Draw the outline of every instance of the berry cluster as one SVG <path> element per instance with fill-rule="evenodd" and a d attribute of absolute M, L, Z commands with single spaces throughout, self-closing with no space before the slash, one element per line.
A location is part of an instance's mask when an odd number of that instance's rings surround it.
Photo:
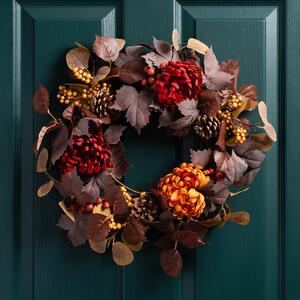
<path fill-rule="evenodd" d="M 75 68 L 71 71 L 73 71 L 73 74 L 75 78 L 84 82 L 87 84 L 89 84 L 93 78 L 91 74 L 90 75 L 89 71 L 77 68 Z"/>
<path fill-rule="evenodd" d="M 133 203 L 132 205 L 132 198 L 125 187 L 123 186 L 122 185 L 121 190 L 123 193 L 123 195 L 126 201 L 126 203 L 129 208 L 132 207 Z"/>
<path fill-rule="evenodd" d="M 240 95 L 237 95 L 233 94 L 228 100 L 226 104 L 226 107 L 231 110 L 234 110 L 240 107 L 241 107 L 242 104 L 244 100 L 244 97 Z"/>
<path fill-rule="evenodd" d="M 121 229 L 124 225 L 120 223 L 116 222 L 115 223 L 114 217 L 112 214 L 110 218 L 109 228 L 112 230 L 117 230 Z"/>
<path fill-rule="evenodd" d="M 147 86 L 152 87 L 155 81 L 155 77 L 154 77 L 156 72 L 154 68 L 150 68 L 149 66 L 145 66 L 144 71 L 146 73 L 147 79 L 145 79 L 141 80 L 141 85 L 143 86 Z"/>
<path fill-rule="evenodd" d="M 247 129 L 246 129 L 242 127 L 236 127 L 232 132 L 235 136 L 235 142 L 238 143 L 242 144 L 243 143 L 246 141 L 248 132 Z"/>

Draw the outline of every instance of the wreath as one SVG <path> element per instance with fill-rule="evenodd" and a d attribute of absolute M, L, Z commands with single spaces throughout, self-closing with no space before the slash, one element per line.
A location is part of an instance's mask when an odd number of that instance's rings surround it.
<path fill-rule="evenodd" d="M 153 45 L 142 44 L 126 47 L 124 39 L 96 36 L 91 50 L 76 42 L 76 47 L 67 52 L 66 59 L 71 83 L 62 83 L 58 88 L 55 101 L 68 106 L 61 110 L 62 118 L 55 117 L 49 107 L 49 91 L 41 85 L 32 99 L 35 111 L 50 118 L 49 123 L 41 128 L 34 144 L 34 152 L 38 154 L 36 171 L 47 175 L 50 180 L 38 188 L 37 193 L 39 197 L 47 195 L 54 185 L 63 198 L 58 204 L 64 213 L 60 218 L 57 225 L 68 232 L 68 237 L 75 247 L 87 243 L 94 252 L 103 253 L 111 249 L 114 262 L 122 266 L 130 264 L 134 258 L 134 252 L 141 250 L 145 242 L 150 242 L 161 249 L 160 262 L 163 269 L 168 275 L 178 276 L 182 269 L 182 257 L 180 252 L 183 248 L 194 249 L 205 244 L 204 239 L 209 229 L 216 226 L 223 226 L 228 220 L 244 226 L 249 222 L 250 216 L 246 211 L 232 211 L 229 199 L 246 190 L 258 172 L 266 152 L 270 150 L 277 134 L 267 118 L 267 108 L 264 102 L 259 102 L 255 85 L 238 86 L 239 64 L 234 59 L 219 63 L 212 49 L 197 39 L 190 38 L 186 44 L 179 44 L 178 32 L 174 30 L 172 34 L 172 44 L 154 38 Z M 158 130 L 165 130 L 166 134 L 176 136 L 179 140 L 191 134 L 198 147 L 190 150 L 190 161 L 183 162 L 165 174 L 147 191 L 137 191 L 125 185 L 122 180 L 129 166 L 125 158 L 125 148 L 120 139 L 129 125 L 135 128 L 139 134 L 155 115 L 159 115 Z M 257 109 L 262 120 L 254 124 L 246 118 L 245 113 Z"/>

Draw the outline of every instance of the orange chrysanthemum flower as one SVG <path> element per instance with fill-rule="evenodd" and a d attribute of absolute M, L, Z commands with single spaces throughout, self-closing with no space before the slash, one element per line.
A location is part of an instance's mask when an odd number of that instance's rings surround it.
<path fill-rule="evenodd" d="M 203 211 L 205 207 L 205 199 L 202 193 L 197 190 L 207 185 L 210 180 L 209 176 L 206 176 L 210 172 L 202 171 L 201 167 L 195 165 L 191 163 L 182 163 L 180 167 L 176 167 L 173 171 L 162 178 L 159 183 L 159 190 L 167 197 L 168 201 L 168 206 L 172 208 L 173 214 L 176 218 L 180 219 L 184 217 L 199 217 Z"/>

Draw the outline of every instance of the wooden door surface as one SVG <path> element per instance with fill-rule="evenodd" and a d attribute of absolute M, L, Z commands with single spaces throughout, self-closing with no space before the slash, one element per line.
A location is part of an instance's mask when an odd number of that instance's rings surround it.
<path fill-rule="evenodd" d="M 155 299 L 160 300 L 206 300 L 299 299 L 297 292 L 300 280 L 299 237 L 298 215 L 300 210 L 298 175 L 298 154 L 300 149 L 298 120 L 300 111 L 299 96 L 300 44 L 299 27 L 300 2 L 295 0 L 280 1 L 238 0 L 234 1 L 168 0 L 94 0 L 83 1 L 2 0 L 0 5 L 1 37 L 0 57 L 1 63 L 1 134 L 0 144 L 1 188 L 0 231 L 2 236 L 0 251 L 0 299 L 7 300 L 15 299 L 58 300 L 62 299 L 119 300 Z M 252 217 L 251 222 L 246 228 L 228 224 L 222 229 L 214 229 L 207 238 L 208 244 L 195 252 L 187 252 L 182 276 L 175 279 L 165 275 L 159 266 L 159 253 L 156 249 L 148 248 L 137 255 L 133 264 L 123 269 L 113 264 L 110 254 L 98 255 L 85 246 L 74 248 L 65 237 L 65 233 L 55 226 L 61 210 L 57 206 L 58 194 L 52 193 L 44 199 L 38 199 L 35 195 L 36 188 L 43 182 L 43 178 L 34 172 L 35 166 L 31 143 L 43 120 L 32 112 L 31 99 L 34 91 L 41 82 L 53 93 L 58 84 L 66 79 L 65 52 L 77 42 L 90 46 L 96 34 L 125 38 L 127 44 L 151 43 L 153 37 L 170 41 L 172 28 L 177 28 L 182 41 L 195 37 L 214 47 L 214 51 L 220 60 L 235 58 L 239 60 L 241 70 L 239 84 L 253 83 L 257 86 L 260 99 L 266 99 L 270 112 L 270 119 L 279 133 L 279 140 L 268 155 L 263 167 L 249 190 L 232 201 L 235 210 L 248 210 Z M 149 186 L 151 182 L 188 157 L 188 149 L 194 142 L 188 138 L 179 143 L 176 139 L 163 137 L 151 127 L 145 129 L 141 138 L 133 131 L 125 137 L 128 160 L 133 164 L 125 179 L 128 184 L 138 189 Z"/>

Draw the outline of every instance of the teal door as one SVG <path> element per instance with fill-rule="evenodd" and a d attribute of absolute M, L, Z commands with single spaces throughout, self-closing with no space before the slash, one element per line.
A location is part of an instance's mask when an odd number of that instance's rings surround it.
<path fill-rule="evenodd" d="M 1 113 L 0 117 L 2 137 L 0 141 L 1 190 L 0 225 L 1 238 L 0 257 L 0 300 L 22 299 L 27 300 L 77 300 L 82 299 L 101 300 L 194 300 L 261 300 L 299 300 L 298 291 L 300 280 L 299 238 L 300 234 L 298 217 L 300 210 L 299 160 L 298 155 L 300 149 L 298 120 L 300 111 L 299 97 L 300 43 L 299 28 L 300 3 L 296 0 L 268 1 L 253 0 L 211 1 L 194 0 L 114 0 L 64 1 L 22 0 L 18 1 L 2 0 L 0 6 Z M 233 201 L 234 210 L 248 210 L 253 218 L 247 228 L 228 224 L 222 229 L 214 229 L 207 238 L 208 245 L 195 252 L 187 252 L 182 276 L 176 279 L 165 276 L 159 265 L 159 252 L 150 247 L 137 255 L 134 263 L 125 268 L 115 266 L 109 255 L 98 255 L 86 247 L 73 248 L 65 237 L 65 233 L 55 226 L 61 210 L 57 206 L 59 195 L 53 193 L 46 198 L 38 199 L 34 192 L 44 179 L 34 173 L 34 160 L 31 144 L 38 129 L 43 121 L 32 112 L 31 99 L 34 91 L 41 82 L 52 91 L 65 79 L 65 70 L 64 54 L 76 41 L 90 46 L 96 34 L 126 38 L 127 45 L 146 42 L 151 44 L 152 36 L 170 41 L 172 28 L 177 28 L 183 41 L 192 36 L 214 46 L 214 51 L 219 59 L 235 58 L 239 60 L 241 69 L 240 84 L 253 83 L 258 87 L 259 97 L 266 100 L 270 111 L 270 119 L 279 133 L 279 141 L 268 155 L 263 169 L 256 178 L 250 190 Z M 180 144 L 172 139 L 167 139 L 148 128 L 139 140 L 135 132 L 126 135 L 127 158 L 134 164 L 126 178 L 127 184 L 140 189 L 187 157 L 192 141 L 186 139 Z"/>

